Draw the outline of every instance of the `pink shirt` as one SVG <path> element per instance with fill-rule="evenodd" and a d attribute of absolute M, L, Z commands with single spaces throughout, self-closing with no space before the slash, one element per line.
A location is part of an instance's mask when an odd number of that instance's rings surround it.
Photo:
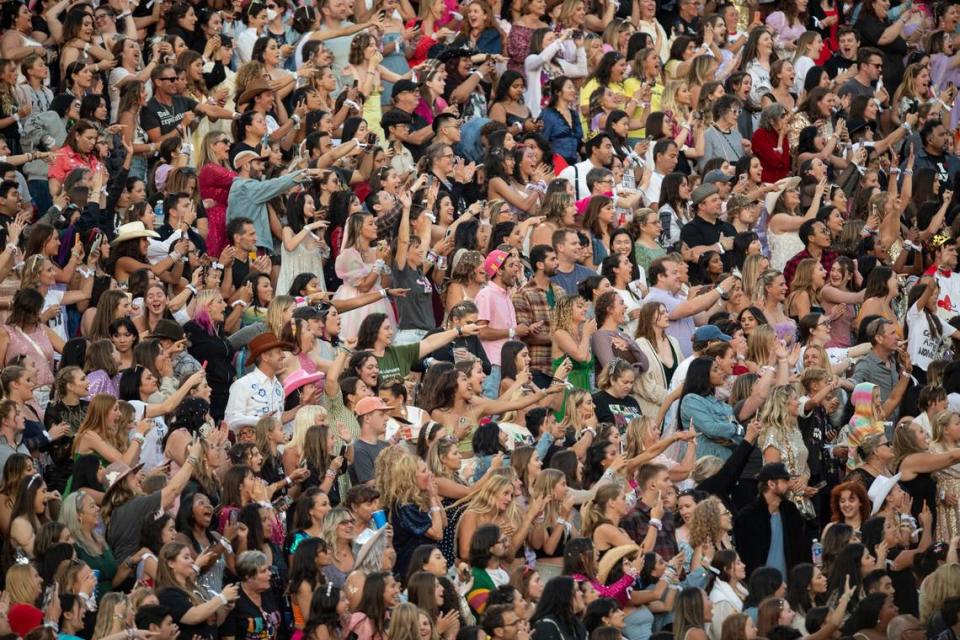
<path fill-rule="evenodd" d="M 80 168 L 87 168 L 95 172 L 101 164 L 94 154 L 83 155 L 76 151 L 70 147 L 65 145 L 57 153 L 52 164 L 50 166 L 48 173 L 49 177 L 62 182 L 65 178 L 73 169 Z"/>
<path fill-rule="evenodd" d="M 511 329 L 517 326 L 515 308 L 508 292 L 496 283 L 491 281 L 478 292 L 475 301 L 479 311 L 478 320 L 489 320 L 489 327 L 496 329 Z M 497 366 L 501 365 L 501 350 L 507 339 L 503 339 L 481 342 L 491 364 Z"/>

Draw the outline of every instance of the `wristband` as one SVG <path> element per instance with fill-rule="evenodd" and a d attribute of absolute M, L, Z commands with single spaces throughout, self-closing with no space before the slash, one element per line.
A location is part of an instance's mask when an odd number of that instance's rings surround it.
<path fill-rule="evenodd" d="M 193 295 L 197 295 L 198 292 L 196 287 L 195 287 L 192 283 L 187 285 L 186 289 L 187 289 L 192 292 Z"/>
<path fill-rule="evenodd" d="M 434 513 L 443 511 L 443 507 L 438 507 L 434 506 L 436 507 L 432 507 L 428 510 L 431 515 Z"/>
<path fill-rule="evenodd" d="M 232 303 L 231 304 L 232 307 L 241 306 L 245 308 L 248 306 L 246 302 L 242 300 L 237 300 Z"/>
<path fill-rule="evenodd" d="M 132 441 L 137 443 L 143 445 L 145 441 L 145 436 L 139 432 L 135 432 L 131 437 Z"/>
<path fill-rule="evenodd" d="M 174 251 L 170 253 L 170 258 L 175 262 L 179 261 L 181 257 L 180 253 L 176 251 Z"/>
<path fill-rule="evenodd" d="M 221 601 L 224 606 L 227 606 L 229 603 L 228 599 L 221 593 L 216 596 L 220 601 Z"/>
<path fill-rule="evenodd" d="M 379 292 L 380 296 L 385 299 L 387 298 L 387 293 L 386 289 L 380 289 Z"/>
<path fill-rule="evenodd" d="M 20 117 L 19 113 L 13 113 L 11 117 L 13 118 L 15 122 L 19 123 L 20 121 Z"/>
<path fill-rule="evenodd" d="M 325 473 L 325 476 L 331 478 L 331 479 L 335 479 L 337 475 L 336 471 L 335 471 L 331 468 L 332 469 L 327 469 Z"/>
<path fill-rule="evenodd" d="M 84 55 L 85 54 L 87 54 L 92 46 L 91 43 L 86 43 L 83 48 Z"/>
<path fill-rule="evenodd" d="M 289 487 L 290 486 L 292 485 L 292 481 L 290 477 L 288 476 L 286 476 L 283 481 L 284 481 L 285 485 Z"/>
<path fill-rule="evenodd" d="M 463 335 L 462 327 L 457 326 L 459 327 L 456 327 L 457 337 L 462 339 Z"/>
<path fill-rule="evenodd" d="M 662 531 L 663 525 L 662 520 L 655 518 L 650 518 L 649 522 L 650 526 L 655 527 L 658 531 Z"/>
<path fill-rule="evenodd" d="M 16 244 L 12 243 L 7 243 L 6 245 L 6 249 L 10 249 L 14 251 L 18 250 L 18 248 Z"/>
<path fill-rule="evenodd" d="M 512 340 L 516 335 L 516 331 L 513 327 L 508 330 L 508 338 Z"/>
<path fill-rule="evenodd" d="M 199 459 L 195 456 L 191 455 L 186 458 L 186 463 L 188 463 L 195 467 L 199 467 Z"/>

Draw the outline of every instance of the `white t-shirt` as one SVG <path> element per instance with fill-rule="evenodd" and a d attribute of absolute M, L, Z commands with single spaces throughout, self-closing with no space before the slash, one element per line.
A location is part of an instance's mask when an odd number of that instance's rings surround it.
<path fill-rule="evenodd" d="M 146 434 L 144 443 L 141 447 L 140 460 L 144 465 L 144 471 L 148 472 L 162 464 L 164 456 L 163 449 L 163 440 L 168 430 L 163 418 L 158 416 L 150 419 L 154 427 Z M 130 404 L 135 408 L 134 419 L 137 422 L 144 419 L 146 404 L 141 401 L 131 400 Z M 132 428 L 130 440 L 136 431 Z"/>
<path fill-rule="evenodd" d="M 59 315 L 47 322 L 49 328 L 52 329 L 65 343 L 69 338 L 66 331 L 67 316 L 66 311 L 66 306 L 61 303 L 65 293 L 61 287 L 65 285 L 60 284 L 49 287 L 45 298 L 41 313 L 53 306 L 60 305 L 60 311 Z M 59 360 L 59 353 L 55 357 Z"/>
<path fill-rule="evenodd" d="M 937 315 L 933 316 L 935 321 L 940 323 L 941 334 L 939 338 L 931 335 L 929 322 L 925 314 L 914 303 L 907 312 L 907 323 L 909 327 L 908 343 L 907 347 L 912 364 L 924 371 L 935 358 L 940 350 L 941 343 L 957 330 Z"/>

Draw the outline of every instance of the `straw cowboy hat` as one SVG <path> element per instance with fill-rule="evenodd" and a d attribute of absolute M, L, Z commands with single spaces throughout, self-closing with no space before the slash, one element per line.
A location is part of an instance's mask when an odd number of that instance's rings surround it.
<path fill-rule="evenodd" d="M 605 552 L 599 563 L 597 575 L 597 579 L 599 583 L 605 583 L 612 569 L 621 563 L 624 558 L 632 554 L 640 553 L 641 547 L 635 544 L 627 544 L 615 547 Z"/>
<path fill-rule="evenodd" d="M 110 244 L 115 245 L 131 239 L 145 238 L 160 238 L 159 234 L 154 231 L 146 229 L 142 221 L 137 221 L 124 224 L 119 227 L 117 236 Z"/>

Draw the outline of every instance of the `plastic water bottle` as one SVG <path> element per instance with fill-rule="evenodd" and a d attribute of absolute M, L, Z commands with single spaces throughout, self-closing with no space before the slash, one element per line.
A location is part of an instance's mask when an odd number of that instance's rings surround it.
<path fill-rule="evenodd" d="M 164 208 L 163 201 L 162 199 L 157 202 L 154 208 L 155 218 L 154 228 L 158 228 L 164 225 L 165 221 Z"/>
<path fill-rule="evenodd" d="M 823 551 L 823 547 L 818 539 L 814 539 L 812 543 L 812 563 L 818 567 L 822 565 Z"/>

